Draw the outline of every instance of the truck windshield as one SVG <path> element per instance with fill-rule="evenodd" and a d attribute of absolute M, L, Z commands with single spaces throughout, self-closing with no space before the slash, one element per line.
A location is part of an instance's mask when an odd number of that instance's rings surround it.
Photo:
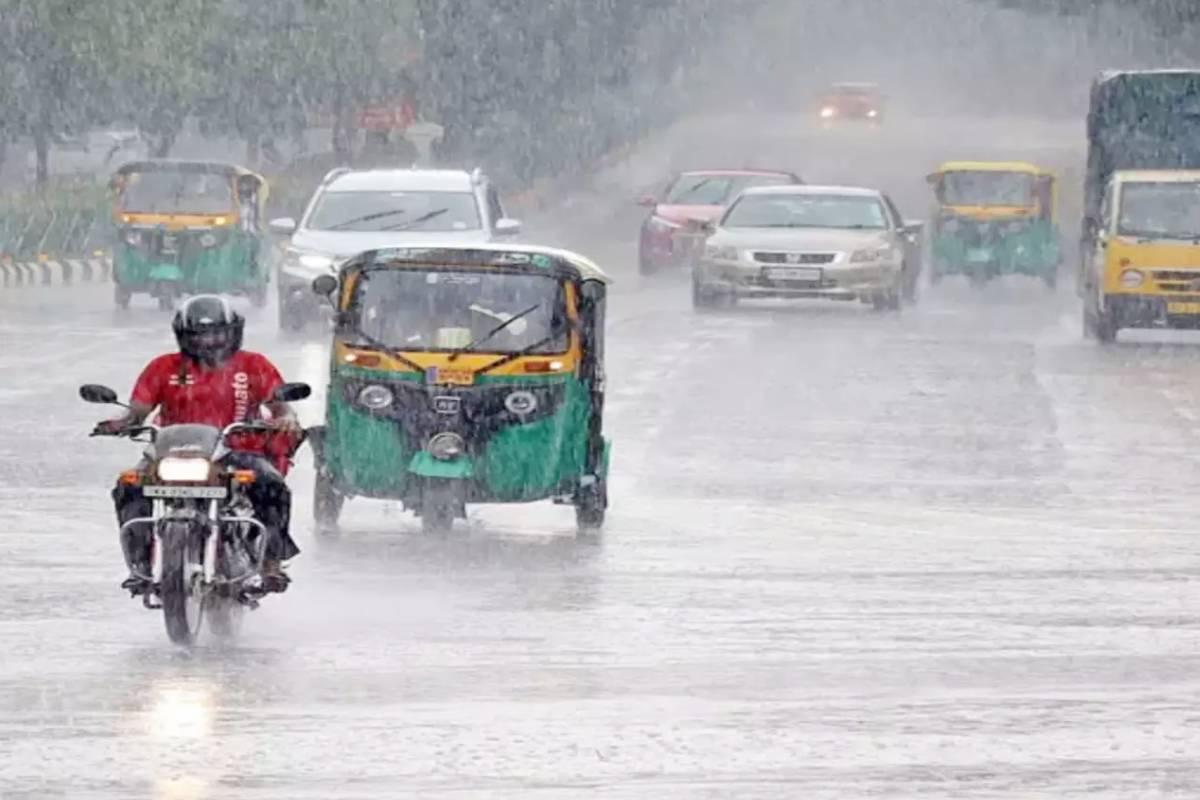
<path fill-rule="evenodd" d="M 1123 184 L 1121 188 L 1117 233 L 1123 235 L 1149 238 L 1200 239 L 1200 182 L 1171 182 L 1167 183 L 1137 182 Z"/>
<path fill-rule="evenodd" d="M 421 351 L 454 351 L 473 344 L 471 351 L 504 354 L 526 351 L 535 354 L 561 353 L 567 349 L 569 328 L 563 285 L 555 277 L 497 272 L 405 269 L 365 270 L 355 292 L 359 332 L 376 343 L 396 350 Z M 513 321 L 496 332 L 508 320 Z"/>
<path fill-rule="evenodd" d="M 941 199 L 944 204 L 955 206 L 1027 206 L 1033 203 L 1034 177 L 1026 173 L 991 171 L 955 171 L 944 174 L 941 184 Z"/>

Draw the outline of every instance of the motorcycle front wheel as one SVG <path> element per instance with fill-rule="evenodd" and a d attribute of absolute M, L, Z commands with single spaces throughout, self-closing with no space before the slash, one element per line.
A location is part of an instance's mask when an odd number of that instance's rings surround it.
<path fill-rule="evenodd" d="M 167 634 L 171 642 L 183 646 L 193 646 L 200 633 L 204 620 L 205 600 L 203 592 L 203 554 L 202 537 L 195 535 L 187 522 L 167 522 L 163 528 L 161 539 L 162 543 L 163 572 L 159 591 Z"/>

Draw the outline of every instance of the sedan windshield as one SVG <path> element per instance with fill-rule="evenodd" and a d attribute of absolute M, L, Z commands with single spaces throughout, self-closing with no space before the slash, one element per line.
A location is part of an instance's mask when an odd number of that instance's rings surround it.
<path fill-rule="evenodd" d="M 782 185 L 794 183 L 789 177 L 781 175 L 714 175 L 690 174 L 681 176 L 668 190 L 664 203 L 670 205 L 723 205 L 727 200 L 748 187 L 764 185 Z"/>
<path fill-rule="evenodd" d="M 132 173 L 127 176 L 122 193 L 122 209 L 132 213 L 169 213 L 212 214 L 231 213 L 235 207 L 231 177 L 219 173 L 155 171 L 142 173 Z"/>
<path fill-rule="evenodd" d="M 305 226 L 311 230 L 373 232 L 409 230 L 413 231 L 444 232 L 476 230 L 482 226 L 474 194 L 467 192 L 399 192 L 365 191 L 361 192 L 326 192 L 321 195 Z"/>
<path fill-rule="evenodd" d="M 774 195 L 769 194 L 742 196 L 731 208 L 720 225 L 726 228 L 818 228 L 879 230 L 887 227 L 884 209 L 880 201 L 871 196 L 803 194 Z"/>
<path fill-rule="evenodd" d="M 1117 233 L 1124 235 L 1150 237 L 1193 239 L 1200 237 L 1200 183 L 1161 183 L 1140 182 L 1122 184 Z"/>
<path fill-rule="evenodd" d="M 940 191 L 941 201 L 947 205 L 968 206 L 1029 206 L 1033 201 L 1034 177 L 1026 173 L 990 171 L 956 171 L 946 173 L 943 177 Z"/>
<path fill-rule="evenodd" d="M 551 276 L 475 271 L 380 269 L 366 271 L 358 285 L 355 298 L 359 331 L 376 344 L 397 350 L 434 351 L 464 349 L 480 352 L 505 354 L 523 351 L 540 354 L 561 353 L 567 349 L 569 328 L 562 285 Z"/>

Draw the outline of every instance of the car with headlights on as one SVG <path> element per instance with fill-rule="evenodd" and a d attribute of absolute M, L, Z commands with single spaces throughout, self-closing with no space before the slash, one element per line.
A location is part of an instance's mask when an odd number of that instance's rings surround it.
<path fill-rule="evenodd" d="M 315 191 L 299 221 L 287 217 L 270 221 L 271 231 L 288 239 L 276 251 L 280 328 L 295 331 L 326 312 L 310 289 L 313 280 L 320 275 L 334 275 L 339 264 L 363 251 L 406 245 L 416 240 L 422 243 L 474 244 L 508 240 L 520 232 L 522 223 L 505 215 L 497 188 L 480 170 L 418 169 L 378 169 L 356 170 L 341 168 L 329 172 Z"/>
<path fill-rule="evenodd" d="M 888 195 L 869 188 L 806 185 L 757 187 L 742 191 L 717 222 L 709 226 L 703 254 L 693 267 L 692 302 L 699 310 L 732 305 L 743 298 L 814 298 L 871 303 L 877 310 L 896 310 L 915 284 L 920 262 L 920 223 L 905 223 Z"/>
<path fill-rule="evenodd" d="M 824 127 L 829 127 L 844 120 L 850 120 L 866 122 L 876 125 L 882 124 L 885 107 L 885 99 L 878 85 L 873 83 L 858 83 L 846 82 L 832 85 L 821 94 L 818 104 L 818 115 Z"/>
<path fill-rule="evenodd" d="M 704 236 L 699 226 L 718 218 L 730 200 L 745 188 L 762 185 L 793 185 L 802 183 L 801 178 L 790 172 L 770 170 L 716 170 L 686 171 L 675 176 L 661 196 L 645 195 L 637 202 L 651 211 L 641 226 L 638 255 L 640 274 L 650 274 L 663 269 L 686 267 L 703 243 Z"/>

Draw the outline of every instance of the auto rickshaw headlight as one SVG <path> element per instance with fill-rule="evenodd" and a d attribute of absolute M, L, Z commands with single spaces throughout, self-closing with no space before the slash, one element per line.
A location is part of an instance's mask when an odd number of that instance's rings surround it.
<path fill-rule="evenodd" d="M 207 232 L 200 235 L 198 239 L 199 244 L 204 248 L 212 248 L 216 246 L 218 242 L 218 239 L 216 235 L 210 232 Z"/>
<path fill-rule="evenodd" d="M 1135 269 L 1126 269 L 1120 275 L 1120 283 L 1122 287 L 1132 289 L 1141 287 L 1145 280 L 1145 276 L 1142 271 Z"/>
<path fill-rule="evenodd" d="M 135 247 L 140 246 L 143 242 L 143 235 L 141 231 L 137 230 L 126 230 L 121 237 L 127 245 Z"/>
<path fill-rule="evenodd" d="M 465 442 L 458 434 L 450 432 L 443 432 L 435 435 L 427 442 L 426 450 L 437 460 L 452 460 L 462 455 L 465 450 Z"/>
<path fill-rule="evenodd" d="M 378 385 L 370 385 L 363 388 L 359 393 L 357 397 L 358 403 L 371 410 L 376 411 L 384 409 L 390 406 L 394 400 L 394 395 L 392 391 L 386 387 Z"/>

